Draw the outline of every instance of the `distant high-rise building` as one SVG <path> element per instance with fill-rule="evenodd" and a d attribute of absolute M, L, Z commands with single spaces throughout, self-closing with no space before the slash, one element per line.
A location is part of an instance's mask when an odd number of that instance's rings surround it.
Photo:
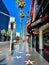
<path fill-rule="evenodd" d="M 0 0 L 0 25 L 0 30 L 5 29 L 7 32 L 8 29 L 9 17 L 4 15 L 4 14 L 1 13 L 2 12 L 3 12 L 9 15 L 9 13 L 6 7 L 2 1 L 3 0 Z"/>

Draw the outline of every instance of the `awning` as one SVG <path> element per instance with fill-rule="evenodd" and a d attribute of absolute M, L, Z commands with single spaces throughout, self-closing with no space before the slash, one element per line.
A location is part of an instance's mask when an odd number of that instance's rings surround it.
<path fill-rule="evenodd" d="M 27 29 L 29 29 L 36 26 L 37 25 L 44 22 L 47 18 L 48 16 L 45 15 L 44 17 L 37 20 L 29 25 L 28 25 Z"/>

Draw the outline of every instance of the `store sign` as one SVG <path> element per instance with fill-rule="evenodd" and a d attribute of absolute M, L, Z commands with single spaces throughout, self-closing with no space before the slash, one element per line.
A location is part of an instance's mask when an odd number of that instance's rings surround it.
<path fill-rule="evenodd" d="M 28 25 L 27 28 L 30 28 L 37 25 L 38 24 L 44 21 L 47 17 L 48 16 L 45 16 L 41 19 L 39 19 L 31 24 L 32 25 Z"/>
<path fill-rule="evenodd" d="M 38 20 L 32 23 L 31 26 L 34 26 L 41 22 L 41 19 L 38 19 Z"/>

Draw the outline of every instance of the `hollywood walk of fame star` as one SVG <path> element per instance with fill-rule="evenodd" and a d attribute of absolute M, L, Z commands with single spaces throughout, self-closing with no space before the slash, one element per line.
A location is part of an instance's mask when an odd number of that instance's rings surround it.
<path fill-rule="evenodd" d="M 26 56 L 31 56 L 31 54 L 27 53 Z"/>
<path fill-rule="evenodd" d="M 24 62 L 26 62 L 26 65 L 30 64 L 33 65 L 34 65 L 34 63 L 35 61 L 28 60 Z"/>
<path fill-rule="evenodd" d="M 16 56 L 17 59 L 23 58 L 20 56 Z"/>

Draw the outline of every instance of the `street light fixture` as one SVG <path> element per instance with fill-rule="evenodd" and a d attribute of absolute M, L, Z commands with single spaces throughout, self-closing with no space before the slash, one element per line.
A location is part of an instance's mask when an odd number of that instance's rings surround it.
<path fill-rule="evenodd" d="M 33 32 L 34 35 L 38 35 L 39 32 L 37 30 Z"/>

